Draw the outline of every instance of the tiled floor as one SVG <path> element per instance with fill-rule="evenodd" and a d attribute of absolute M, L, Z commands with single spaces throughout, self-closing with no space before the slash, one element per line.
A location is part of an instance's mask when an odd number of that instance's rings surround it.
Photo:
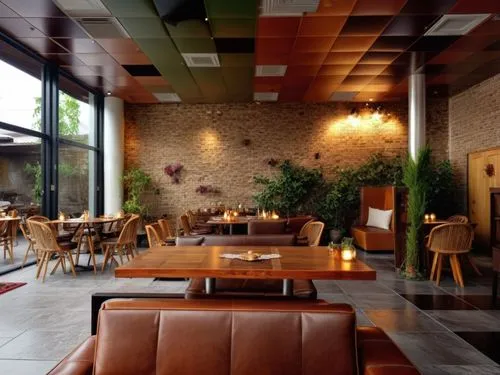
<path fill-rule="evenodd" d="M 14 259 L 13 263 L 8 256 L 4 258 L 4 257 L 0 258 L 0 275 L 13 270 L 20 268 L 22 264 L 28 244 L 26 240 L 20 235 L 18 235 L 17 239 L 14 245 Z M 26 264 L 32 264 L 35 260 L 32 252 L 30 252 L 27 260 Z M 1 250 L 3 254 L 3 246 L 0 250 Z"/>
<path fill-rule="evenodd" d="M 377 281 L 316 281 L 319 297 L 328 301 L 349 303 L 356 307 L 359 325 L 377 325 L 384 329 L 424 374 L 434 375 L 455 374 L 500 374 L 500 311 L 491 307 L 489 277 L 477 278 L 466 272 L 467 286 L 462 290 L 456 287 L 448 274 L 439 289 L 429 282 L 406 281 L 399 279 L 392 269 L 392 255 L 364 255 L 365 261 L 377 270 Z M 90 333 L 90 294 L 104 291 L 184 293 L 186 281 L 155 281 L 151 279 L 115 279 L 111 271 L 95 275 L 91 272 L 80 272 L 76 279 L 57 270 L 56 274 L 48 276 L 44 284 L 34 279 L 35 267 L 28 267 L 0 277 L 0 281 L 25 281 L 27 285 L 0 296 L 0 374 L 44 374 Z"/>

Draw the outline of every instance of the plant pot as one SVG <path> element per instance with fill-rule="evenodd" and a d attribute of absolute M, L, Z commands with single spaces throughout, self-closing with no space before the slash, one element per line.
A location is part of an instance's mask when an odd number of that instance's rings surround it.
<path fill-rule="evenodd" d="M 342 238 L 342 231 L 338 229 L 330 229 L 329 231 L 330 241 L 334 243 L 340 243 L 340 241 Z"/>

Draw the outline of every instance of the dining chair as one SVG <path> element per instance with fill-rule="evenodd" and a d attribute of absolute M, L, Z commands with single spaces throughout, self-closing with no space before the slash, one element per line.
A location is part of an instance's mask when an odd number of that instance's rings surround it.
<path fill-rule="evenodd" d="M 426 246 L 430 252 L 434 252 L 433 264 L 431 269 L 430 280 L 436 280 L 436 285 L 439 286 L 441 277 L 443 258 L 449 256 L 454 280 L 460 287 L 464 287 L 463 277 L 461 269 L 460 261 L 458 255 L 470 253 L 474 233 L 472 228 L 469 224 L 459 223 L 450 223 L 437 226 L 431 230 Z"/>
<path fill-rule="evenodd" d="M 25 263 L 26 263 L 30 252 L 34 253 L 36 260 L 37 265 L 38 263 L 38 255 L 36 249 L 35 251 L 34 243 L 34 239 L 33 239 L 26 220 L 24 219 L 20 222 L 19 226 L 21 230 L 23 236 L 27 242 L 28 244 L 23 261 L 21 267 L 22 268 L 24 267 Z"/>
<path fill-rule="evenodd" d="M 197 215 L 192 212 L 194 211 L 190 210 L 189 210 L 185 213 L 188 217 L 190 226 L 193 231 L 212 231 L 212 225 L 207 223 L 202 220 L 199 220 Z"/>
<path fill-rule="evenodd" d="M 59 257 L 55 265 L 50 274 L 54 274 L 54 273 L 60 264 L 64 273 L 66 273 L 66 258 L 68 259 L 73 276 L 76 276 L 71 250 L 60 247 L 58 243 L 52 227 L 45 223 L 34 220 L 28 220 L 27 223 L 31 234 L 35 242 L 36 251 L 40 257 L 40 261 L 38 263 L 36 275 L 36 279 L 38 279 L 42 273 L 42 282 L 44 282 L 49 262 L 54 255 L 58 255 Z"/>
<path fill-rule="evenodd" d="M 163 241 L 168 244 L 166 245 L 172 244 L 170 245 L 175 245 L 175 237 L 176 239 L 175 233 L 170 224 L 170 221 L 166 219 L 158 219 L 158 224 L 160 228 L 160 234 L 162 241 Z"/>
<path fill-rule="evenodd" d="M 140 215 L 132 215 L 130 219 L 125 223 L 117 239 L 108 239 L 101 242 L 104 255 L 104 261 L 102 267 L 102 271 L 104 271 L 107 265 L 108 261 L 118 264 L 114 256 L 118 255 L 120 260 L 120 264 L 123 264 L 123 256 L 126 256 L 127 260 L 130 260 L 130 257 L 134 258 L 136 249 L 137 228 L 139 223 Z"/>
<path fill-rule="evenodd" d="M 307 237 L 308 245 L 311 246 L 318 246 L 320 242 L 323 230 L 324 230 L 324 223 L 319 221 L 308 221 L 302 228 L 299 233 L 299 237 Z"/>
<path fill-rule="evenodd" d="M 180 220 L 181 227 L 183 231 L 185 236 L 190 235 L 197 235 L 208 234 L 212 232 L 208 230 L 198 229 L 195 230 L 191 227 L 190 222 L 188 217 L 185 213 L 184 215 L 181 215 Z"/>
<path fill-rule="evenodd" d="M 453 223 L 462 223 L 466 224 L 469 223 L 469 220 L 467 216 L 461 215 L 453 215 L 446 219 L 446 221 Z"/>
<path fill-rule="evenodd" d="M 158 223 L 154 223 L 145 226 L 149 248 L 157 247 L 162 246 L 166 246 L 166 244 L 163 240 L 161 234 L 161 228 L 159 224 Z"/>

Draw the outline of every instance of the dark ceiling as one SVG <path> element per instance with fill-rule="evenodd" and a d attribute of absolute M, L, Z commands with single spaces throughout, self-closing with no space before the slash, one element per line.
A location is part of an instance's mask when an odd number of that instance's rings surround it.
<path fill-rule="evenodd" d="M 61 8 L 52 0 L 0 0 L 0 30 L 46 58 L 57 63 L 88 85 L 120 97 L 131 103 L 149 103 L 180 100 L 190 103 L 217 102 L 242 102 L 256 100 L 277 100 L 283 102 L 368 101 L 386 101 L 406 98 L 409 71 L 425 72 L 429 95 L 444 96 L 455 93 L 500 72 L 500 0 L 320 0 L 316 11 L 292 16 L 261 16 L 260 1 L 204 0 L 208 20 L 183 21 L 174 27 L 161 21 L 152 0 L 101 0 L 108 20 L 115 19 L 126 33 L 122 36 L 113 31 L 83 27 L 79 21 L 87 14 L 70 11 L 63 6 L 68 0 L 60 0 Z M 428 35 L 429 29 L 445 15 L 465 15 L 484 14 L 480 23 L 464 35 Z M 192 61 L 218 63 L 216 67 L 206 66 L 192 67 L 182 54 L 203 54 L 192 56 Z M 0 56 L 20 57 L 13 51 L 0 43 Z"/>

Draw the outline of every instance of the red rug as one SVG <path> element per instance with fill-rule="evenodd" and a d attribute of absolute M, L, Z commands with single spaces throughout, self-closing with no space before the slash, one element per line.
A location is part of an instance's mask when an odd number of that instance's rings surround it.
<path fill-rule="evenodd" d="M 0 295 L 7 292 L 25 285 L 27 284 L 24 282 L 0 282 Z"/>

